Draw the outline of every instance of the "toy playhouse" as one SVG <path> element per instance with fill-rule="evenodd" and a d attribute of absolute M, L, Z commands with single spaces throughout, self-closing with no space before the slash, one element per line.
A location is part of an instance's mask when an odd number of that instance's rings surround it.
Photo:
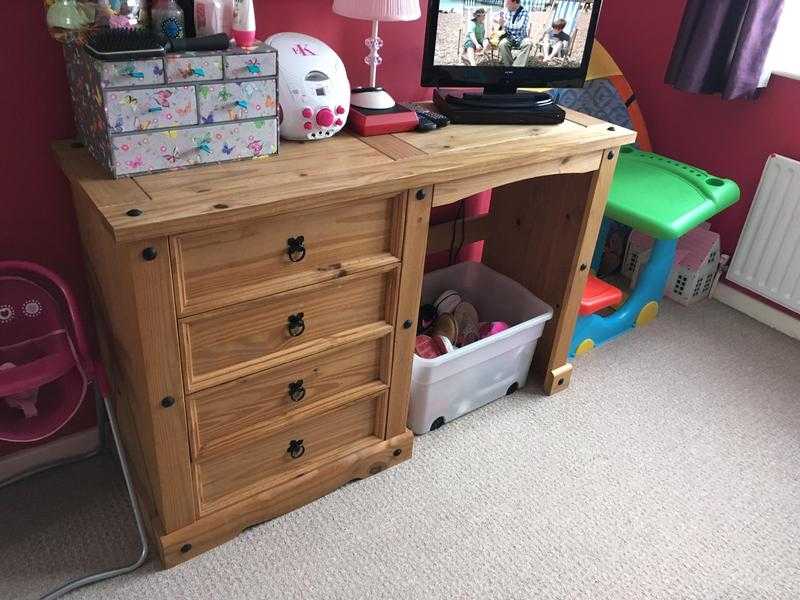
<path fill-rule="evenodd" d="M 675 260 L 664 291 L 666 296 L 679 303 L 687 306 L 708 297 L 720 264 L 720 238 L 718 234 L 709 230 L 705 224 L 690 231 L 678 240 Z M 639 231 L 633 231 L 629 239 L 622 271 L 624 275 L 630 279 L 632 287 L 636 285 L 640 272 L 649 259 L 654 240 L 649 236 Z"/>

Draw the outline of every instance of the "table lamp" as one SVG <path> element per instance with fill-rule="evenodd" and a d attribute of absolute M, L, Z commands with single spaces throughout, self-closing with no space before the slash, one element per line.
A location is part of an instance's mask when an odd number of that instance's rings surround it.
<path fill-rule="evenodd" d="M 363 87 L 352 89 L 351 102 L 353 106 L 369 109 L 389 109 L 395 106 L 395 101 L 386 91 L 377 86 L 376 79 L 377 66 L 383 61 L 378 52 L 383 45 L 383 41 L 378 35 L 378 25 L 380 21 L 411 21 L 420 18 L 421 14 L 419 0 L 333 0 L 333 12 L 346 17 L 372 21 L 372 32 L 370 37 L 365 40 L 365 45 L 371 50 L 365 59 L 366 64 L 370 65 L 370 87 Z"/>

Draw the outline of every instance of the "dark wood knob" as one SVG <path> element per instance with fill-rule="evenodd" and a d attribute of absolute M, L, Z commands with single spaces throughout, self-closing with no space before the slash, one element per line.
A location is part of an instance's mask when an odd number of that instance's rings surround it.
<path fill-rule="evenodd" d="M 306 394 L 306 390 L 304 387 L 304 383 L 302 379 L 289 383 L 288 389 L 289 395 L 292 401 L 296 402 L 300 402 L 305 398 Z"/>
<path fill-rule="evenodd" d="M 299 440 L 291 440 L 288 449 L 287 447 L 287 452 L 293 459 L 297 459 L 301 457 L 305 454 L 305 447 L 303 444 L 303 439 Z"/>
<path fill-rule="evenodd" d="M 297 337 L 301 335 L 305 330 L 304 313 L 301 312 L 296 314 L 290 315 L 287 320 L 287 327 L 289 334 L 293 337 Z"/>
<path fill-rule="evenodd" d="M 306 249 L 304 245 L 304 236 L 299 236 L 297 237 L 289 238 L 287 241 L 287 254 L 291 262 L 300 262 L 306 257 Z"/>

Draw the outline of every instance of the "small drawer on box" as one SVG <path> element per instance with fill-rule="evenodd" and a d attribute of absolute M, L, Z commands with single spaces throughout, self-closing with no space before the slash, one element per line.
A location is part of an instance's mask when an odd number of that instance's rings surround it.
<path fill-rule="evenodd" d="M 255 436 L 248 436 L 195 462 L 194 467 L 201 514 L 206 514 L 237 500 L 275 486 L 303 470 L 309 470 L 326 462 L 382 439 L 385 424 L 386 396 L 382 393 L 355 401 L 315 414 L 290 417 L 285 423 Z"/>
<path fill-rule="evenodd" d="M 194 125 L 198 123 L 195 91 L 193 86 L 119 90 L 106 92 L 106 113 L 111 134 L 190 125 Z"/>
<path fill-rule="evenodd" d="M 167 55 L 165 60 L 166 64 L 166 74 L 168 82 L 186 82 L 219 80 L 223 78 L 223 65 L 222 56 L 216 55 Z"/>
<path fill-rule="evenodd" d="M 97 62 L 100 73 L 101 84 L 103 88 L 157 85 L 165 83 L 163 59 L 156 59 L 119 62 Z"/>
<path fill-rule="evenodd" d="M 304 212 L 302 217 L 291 213 L 235 226 L 184 234 L 173 238 L 175 279 L 178 284 L 178 308 L 181 316 L 337 278 L 343 274 L 399 262 L 400 251 L 395 226 L 399 220 L 398 211 L 402 209 L 402 198 L 398 196 L 384 196 L 326 209 Z"/>
<path fill-rule="evenodd" d="M 115 174 L 119 176 L 177 168 L 273 154 L 277 151 L 277 123 L 274 118 L 208 127 L 194 127 L 112 136 Z"/>
<path fill-rule="evenodd" d="M 274 77 L 276 74 L 276 59 L 277 53 L 271 53 L 229 54 L 224 56 L 225 74 L 225 79 L 244 79 L 262 77 Z"/>
<path fill-rule="evenodd" d="M 295 290 L 182 319 L 179 323 L 186 388 L 191 393 L 299 359 L 374 335 L 388 326 L 390 292 L 395 289 L 396 266 L 388 270 L 342 278 L 328 283 Z"/>
<path fill-rule="evenodd" d="M 242 82 L 200 85 L 197 90 L 199 106 L 198 105 L 201 122 L 206 124 L 211 123 L 235 121 L 254 118 L 275 116 L 277 111 L 276 92 L 276 79 L 262 80 Z"/>
<path fill-rule="evenodd" d="M 381 338 L 358 342 L 345 347 L 322 353 L 194 394 L 186 396 L 191 418 L 193 456 L 203 456 L 233 438 L 266 426 L 297 411 L 342 397 L 358 397 L 370 392 L 382 391 L 387 387 L 381 372 L 389 352 L 388 342 L 391 338 L 385 335 Z"/>

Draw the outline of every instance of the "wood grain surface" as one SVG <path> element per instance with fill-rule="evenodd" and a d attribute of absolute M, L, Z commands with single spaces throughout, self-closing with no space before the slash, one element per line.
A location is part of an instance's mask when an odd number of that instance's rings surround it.
<path fill-rule="evenodd" d="M 277 484 L 280 477 L 284 478 L 328 459 L 332 451 L 346 452 L 353 444 L 375 443 L 382 437 L 385 414 L 385 394 L 358 400 L 332 410 L 309 416 L 294 415 L 278 429 L 267 432 L 264 436 L 230 448 L 225 452 L 212 453 L 194 463 L 201 513 L 211 512 L 227 504 Z M 295 459 L 288 451 L 291 441 L 302 442 L 303 455 Z"/>
<path fill-rule="evenodd" d="M 352 481 L 369 477 L 412 457 L 413 434 L 406 430 L 400 435 L 382 442 L 358 445 L 350 452 L 341 456 L 334 456 L 330 461 L 319 464 L 309 465 L 285 481 L 260 491 L 237 502 L 204 516 L 200 516 L 196 522 L 180 530 L 160 536 L 157 541 L 164 564 L 168 567 L 175 566 L 231 539 L 249 527 L 274 518 L 308 503 Z"/>
<path fill-rule="evenodd" d="M 208 231 L 190 233 L 174 237 L 172 243 L 178 304 L 181 315 L 192 314 L 238 302 L 341 277 L 347 274 L 372 268 L 379 264 L 399 263 L 400 250 L 392 238 L 392 229 L 400 203 L 395 195 L 371 199 L 331 209 L 286 214 L 271 218 Z M 304 257 L 296 262 L 291 261 L 288 251 L 288 239 L 303 236 Z"/>
<path fill-rule="evenodd" d="M 321 403 L 338 395 L 368 384 L 386 387 L 388 382 L 382 380 L 382 364 L 387 360 L 390 338 L 384 337 L 368 340 L 322 353 L 197 393 L 187 396 L 195 458 L 200 456 L 233 437 L 240 436 L 244 432 L 262 427 L 301 409 Z M 294 400 L 290 394 L 290 385 L 299 381 L 304 392 L 301 400 Z"/>
<path fill-rule="evenodd" d="M 143 176 L 133 178 L 143 195 L 131 188 L 130 180 L 98 180 L 97 170 L 88 168 L 85 149 L 73 149 L 68 142 L 55 143 L 54 148 L 65 173 L 79 185 L 91 187 L 91 195 L 117 240 L 131 240 L 185 232 L 293 211 L 310 209 L 428 186 L 460 181 L 466 185 L 469 178 L 514 168 L 523 169 L 533 165 L 591 153 L 635 141 L 635 132 L 575 114 L 574 119 L 556 126 L 483 126 L 455 125 L 425 134 L 415 132 L 396 134 L 391 141 L 366 141 L 353 135 L 342 135 L 317 143 L 283 143 L 280 155 L 260 160 L 228 163 L 216 166 Z M 117 196 L 117 188 L 127 190 L 129 201 L 111 200 L 106 196 Z M 144 212 L 135 218 L 126 213 L 133 207 Z"/>
<path fill-rule="evenodd" d="M 368 326 L 372 331 L 387 324 L 386 306 L 387 292 L 395 276 L 396 268 L 352 275 L 330 282 L 294 290 L 181 319 L 180 324 L 186 387 L 192 392 L 335 347 L 347 341 L 348 334 Z M 301 314 L 306 328 L 300 336 L 291 336 L 288 326 L 289 316 Z"/>

